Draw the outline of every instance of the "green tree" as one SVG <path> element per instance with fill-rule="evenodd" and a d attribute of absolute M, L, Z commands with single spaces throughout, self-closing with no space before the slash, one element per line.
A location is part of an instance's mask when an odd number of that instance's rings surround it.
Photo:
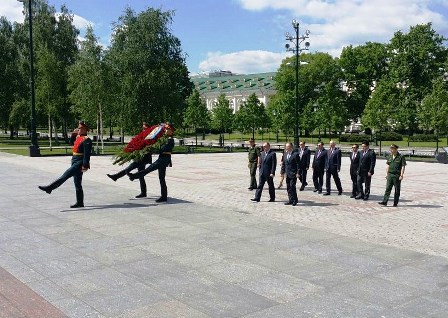
<path fill-rule="evenodd" d="M 103 150 L 103 111 L 104 105 L 108 103 L 108 78 L 109 74 L 106 65 L 103 61 L 103 50 L 96 37 L 91 26 L 88 26 L 85 39 L 82 43 L 78 58 L 69 71 L 69 77 L 70 99 L 73 104 L 73 112 L 77 114 L 80 118 L 86 119 L 90 122 L 96 122 L 98 135 L 97 142 L 97 151 L 99 148 L 99 141 L 101 140 Z"/>
<path fill-rule="evenodd" d="M 433 86 L 431 92 L 423 98 L 422 103 L 419 104 L 418 115 L 421 122 L 427 131 L 430 129 L 434 129 L 437 136 L 437 143 L 438 141 L 438 137 L 441 132 L 447 132 L 448 122 L 448 86 L 446 80 L 442 76 L 433 81 Z M 436 148 L 438 152 L 438 142 Z"/>
<path fill-rule="evenodd" d="M 193 127 L 195 131 L 196 143 L 197 147 L 197 133 L 196 128 L 202 128 L 203 132 L 203 139 L 205 139 L 205 130 L 208 126 L 210 122 L 210 115 L 205 102 L 201 97 L 198 91 L 195 88 L 192 93 L 187 100 L 187 107 L 185 113 L 184 124 L 190 127 Z"/>
<path fill-rule="evenodd" d="M 371 95 L 372 90 L 380 79 L 387 73 L 388 61 L 388 56 L 387 45 L 381 43 L 367 42 L 366 44 L 354 47 L 351 44 L 343 49 L 339 60 L 339 64 L 343 71 L 343 77 L 347 92 L 345 100 L 348 117 L 354 120 L 360 118 Z"/>
<path fill-rule="evenodd" d="M 212 127 L 220 131 L 220 144 L 223 145 L 224 138 L 223 133 L 230 130 L 232 128 L 234 115 L 232 110 L 230 106 L 229 100 L 227 100 L 225 94 L 220 94 L 212 109 Z"/>
<path fill-rule="evenodd" d="M 13 138 L 13 128 L 9 123 L 10 113 L 12 109 L 18 88 L 17 78 L 19 77 L 18 66 L 18 51 L 14 39 L 14 30 L 12 24 L 4 17 L 0 17 L 0 127 L 4 129 L 10 128 L 10 137 Z"/>
<path fill-rule="evenodd" d="M 252 138 L 255 138 L 255 130 L 263 128 L 269 128 L 269 121 L 264 104 L 259 100 L 255 93 L 252 93 L 242 104 L 239 110 L 235 115 L 235 122 L 238 122 L 238 126 L 244 130 L 249 129 L 252 133 Z"/>
<path fill-rule="evenodd" d="M 119 83 L 119 97 L 117 101 L 120 105 L 118 114 L 120 118 L 122 126 L 129 131 L 135 131 L 138 122 L 144 121 L 159 122 L 168 120 L 176 124 L 181 124 L 185 110 L 186 97 L 190 95 L 193 86 L 189 78 L 184 56 L 179 39 L 172 34 L 170 30 L 173 15 L 172 11 L 164 12 L 159 9 L 150 8 L 137 15 L 129 7 L 114 27 L 114 32 L 112 36 L 112 43 L 108 57 L 112 63 L 115 78 Z"/>
<path fill-rule="evenodd" d="M 290 115 L 293 113 L 293 104 L 290 100 L 294 99 L 294 96 L 290 94 L 277 94 L 272 97 L 267 107 L 266 112 L 269 117 L 272 128 L 276 134 L 276 139 L 279 143 L 279 132 L 281 131 L 285 133 L 287 137 L 287 141 L 289 136 L 293 132 L 294 122 L 294 117 Z"/>

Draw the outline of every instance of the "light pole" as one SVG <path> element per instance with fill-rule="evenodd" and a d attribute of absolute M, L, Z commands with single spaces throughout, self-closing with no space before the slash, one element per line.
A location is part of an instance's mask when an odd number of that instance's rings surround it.
<path fill-rule="evenodd" d="M 307 40 L 304 44 L 305 48 L 301 48 L 300 45 L 305 39 L 309 38 L 310 31 L 306 29 L 305 34 L 299 35 L 299 22 L 295 19 L 291 22 L 295 32 L 296 33 L 292 35 L 288 32 L 285 33 L 286 40 L 287 40 L 293 43 L 293 47 L 292 48 L 288 42 L 285 46 L 286 50 L 294 53 L 296 61 L 295 62 L 295 113 L 294 136 L 294 146 L 297 147 L 299 146 L 299 123 L 298 119 L 299 111 L 299 69 L 300 61 L 299 63 L 300 53 L 304 50 L 308 50 L 310 45 L 310 44 Z"/>
<path fill-rule="evenodd" d="M 38 144 L 36 129 L 36 123 L 35 119 L 36 115 L 35 106 L 35 94 L 34 71 L 34 57 L 33 42 L 32 19 L 32 0 L 28 0 L 29 37 L 29 43 L 30 65 L 30 77 L 31 99 L 31 144 L 29 147 L 29 157 L 35 157 L 40 156 L 40 150 Z M 17 0 L 20 2 L 25 4 L 27 0 Z"/>

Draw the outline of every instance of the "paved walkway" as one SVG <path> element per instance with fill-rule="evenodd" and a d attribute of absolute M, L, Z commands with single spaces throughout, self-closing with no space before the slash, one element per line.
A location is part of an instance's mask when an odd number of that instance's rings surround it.
<path fill-rule="evenodd" d="M 138 183 L 123 178 L 114 183 L 104 175 L 118 170 L 108 157 L 92 157 L 92 170 L 85 174 L 86 209 L 68 209 L 74 201 L 74 188 L 71 180 L 49 195 L 38 190 L 37 185 L 46 184 L 61 174 L 69 165 L 69 157 L 29 158 L 0 153 L 0 312 L 0 317 L 196 317 L 445 317 L 448 310 L 448 165 L 413 162 L 409 164 L 402 187 L 402 200 L 399 207 L 380 207 L 377 203 L 384 190 L 385 161 L 379 160 L 373 181 L 371 201 L 361 202 L 349 198 L 348 158 L 343 159 L 342 178 L 345 195 L 322 196 L 312 192 L 310 187 L 299 193 L 299 206 L 283 206 L 286 190 L 277 190 L 277 202 L 269 203 L 266 192 L 259 203 L 250 202 L 253 193 L 247 191 L 248 179 L 244 153 L 175 155 L 167 177 L 170 200 L 166 205 L 153 202 L 160 195 L 157 174 L 148 175 L 149 197 L 145 199 L 132 199 L 139 192 Z M 33 312 L 29 310 L 30 301 L 36 305 Z"/>

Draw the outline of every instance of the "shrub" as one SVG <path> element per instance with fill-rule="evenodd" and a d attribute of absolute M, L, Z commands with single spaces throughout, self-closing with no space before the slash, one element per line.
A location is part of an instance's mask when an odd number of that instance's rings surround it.
<path fill-rule="evenodd" d="M 435 135 L 433 134 L 415 134 L 409 138 L 409 141 L 422 142 L 432 142 L 437 141 L 437 139 Z"/>
<path fill-rule="evenodd" d="M 400 134 L 395 132 L 382 132 L 376 134 L 376 137 L 378 141 L 403 141 L 403 135 Z"/>
<path fill-rule="evenodd" d="M 371 141 L 370 135 L 362 134 L 346 134 L 340 136 L 340 142 L 345 142 L 360 143 L 365 140 Z"/>

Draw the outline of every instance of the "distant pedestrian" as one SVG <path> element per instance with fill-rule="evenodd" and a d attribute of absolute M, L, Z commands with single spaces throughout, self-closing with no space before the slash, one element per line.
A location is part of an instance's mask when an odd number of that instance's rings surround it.
<path fill-rule="evenodd" d="M 401 186 L 401 181 L 403 180 L 405 171 L 406 163 L 405 157 L 398 152 L 398 147 L 396 144 L 392 144 L 390 147 L 391 154 L 387 158 L 386 176 L 386 180 L 387 180 L 385 193 L 383 199 L 379 204 L 386 206 L 389 199 L 392 188 L 393 186 L 395 189 L 393 206 L 397 206 L 399 201 Z"/>
<path fill-rule="evenodd" d="M 322 192 L 323 182 L 323 178 L 325 170 L 326 154 L 327 156 L 326 151 L 322 142 L 318 142 L 317 148 L 314 157 L 312 165 L 313 170 L 313 174 L 314 192 L 318 192 L 320 195 Z"/>
<path fill-rule="evenodd" d="M 299 158 L 299 175 L 298 177 L 301 184 L 300 191 L 303 191 L 304 189 L 308 184 L 306 180 L 307 178 L 307 173 L 309 169 L 310 165 L 310 161 L 311 153 L 307 146 L 306 146 L 304 141 L 300 141 L 298 150 Z"/>
<path fill-rule="evenodd" d="M 248 160 L 248 166 L 250 174 L 250 184 L 248 190 L 252 191 L 252 190 L 257 188 L 256 173 L 258 166 L 259 168 L 260 160 L 260 152 L 261 154 L 259 147 L 256 146 L 255 142 L 256 141 L 252 138 L 249 139 Z"/>
<path fill-rule="evenodd" d="M 366 201 L 369 199 L 371 182 L 372 177 L 374 173 L 374 169 L 376 164 L 376 155 L 373 149 L 369 149 L 369 142 L 366 140 L 362 142 L 362 148 L 360 160 L 358 169 L 357 184 L 358 190 L 358 194 L 354 199 L 362 199 Z M 363 190 L 363 183 L 365 184 L 365 188 Z"/>
<path fill-rule="evenodd" d="M 270 144 L 266 142 L 263 145 L 263 150 L 261 153 L 261 159 L 259 171 L 259 182 L 257 190 L 253 199 L 251 199 L 252 201 L 259 202 L 261 197 L 264 185 L 267 181 L 269 188 L 269 192 L 270 198 L 269 202 L 275 202 L 275 189 L 273 179 L 274 178 L 277 164 L 276 153 L 270 148 Z"/>
<path fill-rule="evenodd" d="M 288 197 L 288 202 L 285 203 L 285 205 L 291 205 L 296 206 L 298 202 L 296 187 L 299 169 L 299 160 L 300 160 L 298 152 L 293 151 L 293 147 L 292 143 L 285 143 L 285 151 L 283 157 L 282 156 L 281 174 L 286 176 L 286 181 Z"/>
<path fill-rule="evenodd" d="M 82 186 L 82 179 L 83 173 L 87 171 L 90 167 L 90 160 L 92 145 L 91 139 L 87 136 L 88 126 L 82 121 L 80 121 L 77 128 L 72 134 L 71 142 L 73 143 L 73 153 L 71 161 L 71 166 L 65 171 L 63 175 L 48 186 L 38 186 L 39 189 L 48 193 L 49 194 L 54 190 L 60 186 L 71 177 L 73 177 L 76 193 L 76 203 L 70 206 L 70 208 L 75 208 L 84 207 L 84 194 Z"/>
<path fill-rule="evenodd" d="M 339 174 L 341 167 L 341 152 L 339 148 L 336 148 L 336 144 L 335 141 L 330 141 L 325 163 L 326 179 L 326 191 L 324 195 L 331 195 L 331 176 L 334 180 L 338 191 L 338 195 L 341 195 L 343 191 L 340 179 Z"/>
<path fill-rule="evenodd" d="M 352 147 L 352 151 L 350 155 L 350 174 L 352 182 L 352 193 L 350 197 L 350 198 L 354 198 L 358 195 L 357 178 L 358 174 L 357 174 L 359 166 L 360 158 L 359 145 L 357 144 L 353 144 Z"/>

